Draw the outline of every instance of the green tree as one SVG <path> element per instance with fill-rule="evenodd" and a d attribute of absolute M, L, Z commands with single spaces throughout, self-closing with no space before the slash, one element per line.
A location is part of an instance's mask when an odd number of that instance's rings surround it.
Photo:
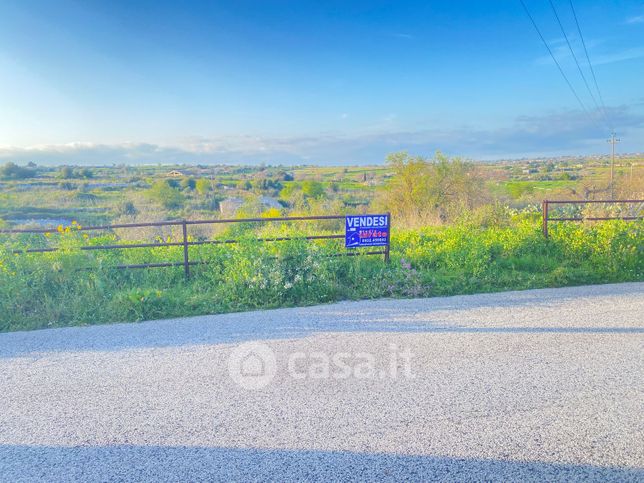
<path fill-rule="evenodd" d="M 381 193 L 376 203 L 379 210 L 390 211 L 396 219 L 403 219 L 405 224 L 413 224 L 426 222 L 431 211 L 428 206 L 431 201 L 430 179 L 431 173 L 430 164 L 427 159 L 418 156 L 414 157 L 410 156 L 405 152 L 399 152 L 388 155 L 386 162 L 393 171 L 393 175 L 389 183 Z"/>
<path fill-rule="evenodd" d="M 206 195 L 211 189 L 212 188 L 210 180 L 209 180 L 205 178 L 201 178 L 196 181 L 195 190 L 201 195 Z"/>
<path fill-rule="evenodd" d="M 302 182 L 302 191 L 305 196 L 312 198 L 320 198 L 324 196 L 325 192 L 323 185 L 317 181 L 309 180 Z"/>
<path fill-rule="evenodd" d="M 94 175 L 92 170 L 88 168 L 83 168 L 79 173 L 79 177 L 87 179 L 93 178 Z"/>
<path fill-rule="evenodd" d="M 151 188 L 147 192 L 149 198 L 161 204 L 165 209 L 178 209 L 184 206 L 185 198 L 180 191 L 170 186 L 166 180 L 159 180 L 153 184 Z"/>
<path fill-rule="evenodd" d="M 299 183 L 295 182 L 290 182 L 284 186 L 281 190 L 280 193 L 280 197 L 284 199 L 287 199 L 291 197 L 300 188 Z"/>
<path fill-rule="evenodd" d="M 487 193 L 484 186 L 484 180 L 474 165 L 459 158 L 449 158 L 438 151 L 432 164 L 431 189 L 441 220 L 445 221 L 456 217 L 464 210 L 471 210 L 487 201 Z"/>
<path fill-rule="evenodd" d="M 70 166 L 64 166 L 60 169 L 59 173 L 59 177 L 65 179 L 69 179 L 74 178 L 74 171 L 72 167 Z"/>
<path fill-rule="evenodd" d="M 188 178 L 183 178 L 181 182 L 181 185 L 182 189 L 187 190 L 194 190 L 196 187 L 196 181 L 194 178 L 190 177 Z"/>
<path fill-rule="evenodd" d="M 12 162 L 6 162 L 0 169 L 0 177 L 7 179 L 14 179 L 14 180 L 30 178 L 36 175 L 36 170 L 25 167 L 20 166 Z"/>
<path fill-rule="evenodd" d="M 411 156 L 405 152 L 391 153 L 387 158 L 387 162 L 393 171 L 393 175 L 390 181 L 379 195 L 375 205 L 380 209 L 390 211 L 394 216 L 403 220 L 406 225 L 417 226 L 434 222 L 445 221 L 459 216 L 462 211 L 474 208 L 486 199 L 483 181 L 472 164 L 457 158 L 451 159 L 438 152 L 433 160 L 417 156 Z"/>
<path fill-rule="evenodd" d="M 253 188 L 252 184 L 250 180 L 240 180 L 237 184 L 237 188 L 240 190 L 250 190 Z"/>

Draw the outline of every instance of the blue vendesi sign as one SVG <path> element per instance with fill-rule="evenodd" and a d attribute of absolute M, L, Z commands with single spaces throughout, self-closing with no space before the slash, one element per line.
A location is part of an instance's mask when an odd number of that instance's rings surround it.
<path fill-rule="evenodd" d="M 381 246 L 387 246 L 389 243 L 389 234 L 390 216 L 387 214 L 379 215 L 347 215 L 345 219 L 345 247 L 350 248 Z"/>

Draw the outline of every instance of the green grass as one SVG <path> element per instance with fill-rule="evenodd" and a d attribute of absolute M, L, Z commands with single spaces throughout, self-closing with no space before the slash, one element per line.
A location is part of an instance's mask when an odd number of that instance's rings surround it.
<path fill-rule="evenodd" d="M 160 268 L 140 270 L 116 270 L 109 267 L 119 264 L 182 260 L 181 247 L 108 251 L 79 251 L 80 244 L 98 244 L 114 241 L 112 236 L 84 239 L 83 232 L 71 231 L 50 236 L 46 241 L 55 240 L 64 250 L 52 253 L 14 255 L 11 248 L 28 244 L 44 244 L 45 240 L 33 236 L 5 239 L 0 249 L 0 331 L 6 331 L 130 321 L 255 309 L 304 305 L 350 299 L 451 295 L 505 290 L 644 280 L 644 223 L 611 222 L 592 225 L 559 224 L 552 227 L 550 240 L 543 240 L 537 220 L 521 215 L 514 220 L 488 227 L 464 224 L 393 233 L 391 264 L 385 264 L 381 257 L 329 257 L 343 249 L 338 242 L 312 242 L 300 240 L 278 243 L 259 243 L 253 240 L 260 234 L 242 226 L 233 234 L 243 240 L 237 245 L 195 246 L 190 249 L 191 259 L 209 262 L 192 268 L 192 277 L 186 281 L 181 268 Z M 285 234 L 285 230 L 269 224 L 261 234 Z"/>
<path fill-rule="evenodd" d="M 568 188 L 574 188 L 579 182 L 575 180 L 555 180 L 549 181 L 515 180 L 513 181 L 506 181 L 498 184 L 501 190 L 513 198 L 517 199 L 524 195 L 528 194 L 529 195 L 542 193 L 544 194 L 550 191 L 558 190 Z"/>

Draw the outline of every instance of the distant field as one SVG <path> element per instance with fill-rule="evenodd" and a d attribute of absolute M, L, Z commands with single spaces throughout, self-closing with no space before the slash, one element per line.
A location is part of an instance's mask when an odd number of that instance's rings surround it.
<path fill-rule="evenodd" d="M 234 214 L 222 208 L 222 202 L 232 199 L 237 213 L 255 216 L 270 208 L 276 208 L 284 215 L 291 213 L 339 213 L 366 210 L 386 187 L 392 176 L 392 167 L 383 164 L 367 166 L 167 166 L 159 165 L 80 167 L 32 167 L 32 175 L 21 179 L 3 178 L 0 170 L 0 227 L 56 226 L 76 220 L 84 225 L 183 218 L 230 216 Z M 503 204 L 518 209 L 539 203 L 543 198 L 581 196 L 584 185 L 601 197 L 601 188 L 608 186 L 609 168 L 605 160 L 582 161 L 575 159 L 566 162 L 538 161 L 484 163 L 477 166 L 492 196 Z M 618 180 L 627 180 L 634 175 L 641 177 L 642 165 L 637 165 L 641 160 L 621 160 L 614 173 Z M 154 192 L 154 186 L 164 182 L 171 183 L 174 189 L 166 193 Z"/>
<path fill-rule="evenodd" d="M 501 191 L 515 199 L 525 195 L 530 195 L 535 194 L 544 195 L 549 192 L 557 190 L 573 188 L 578 185 L 578 181 L 570 180 L 559 180 L 555 181 L 505 181 L 498 184 Z"/>

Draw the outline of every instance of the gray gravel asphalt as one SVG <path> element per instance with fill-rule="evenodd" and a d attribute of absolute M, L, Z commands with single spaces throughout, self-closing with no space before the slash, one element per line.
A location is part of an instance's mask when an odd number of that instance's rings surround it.
<path fill-rule="evenodd" d="M 168 481 L 331 480 L 561 481 L 582 480 L 644 481 L 644 283 L 636 283 L 412 300 L 380 300 L 140 323 L 0 334 L 0 481 L 73 481 L 164 480 Z"/>

